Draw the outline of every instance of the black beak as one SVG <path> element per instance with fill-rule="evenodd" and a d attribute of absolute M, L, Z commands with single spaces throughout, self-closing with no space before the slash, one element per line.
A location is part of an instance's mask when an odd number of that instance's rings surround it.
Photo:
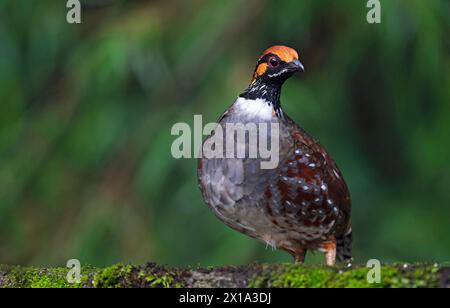
<path fill-rule="evenodd" d="M 304 67 L 302 63 L 298 60 L 294 60 L 290 62 L 289 62 L 288 66 L 291 71 L 293 72 L 304 71 Z"/>

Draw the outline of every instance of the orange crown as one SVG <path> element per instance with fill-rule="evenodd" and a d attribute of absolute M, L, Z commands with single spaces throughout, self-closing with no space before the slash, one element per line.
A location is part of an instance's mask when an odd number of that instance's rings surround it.
<path fill-rule="evenodd" d="M 276 55 L 282 60 L 286 62 L 290 62 L 294 60 L 298 60 L 298 53 L 293 49 L 289 47 L 280 45 L 276 45 L 271 47 L 264 51 L 261 57 L 261 58 L 267 54 L 271 53 Z"/>

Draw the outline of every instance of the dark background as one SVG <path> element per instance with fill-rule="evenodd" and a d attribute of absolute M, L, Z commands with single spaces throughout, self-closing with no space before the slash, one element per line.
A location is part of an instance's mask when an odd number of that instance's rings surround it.
<path fill-rule="evenodd" d="M 142 263 L 152 261 L 173 265 L 196 265 L 243 264 L 254 261 L 291 261 L 287 253 L 265 249 L 265 245 L 227 228 L 206 207 L 197 188 L 196 160 L 175 160 L 170 153 L 172 124 L 180 121 L 192 124 L 194 114 L 202 114 L 205 122 L 215 121 L 248 84 L 257 59 L 263 50 L 274 44 L 285 44 L 298 50 L 307 71 L 286 82 L 281 102 L 287 113 L 323 143 L 338 163 L 349 185 L 353 201 L 354 252 L 358 264 L 375 257 L 383 261 L 448 261 L 450 256 L 450 82 L 450 1 L 398 0 L 382 1 L 382 24 L 373 25 L 366 23 L 366 1 L 357 0 L 225 1 L 82 1 L 82 25 L 71 25 L 66 22 L 66 1 L 26 0 L 0 0 L 0 262 L 13 264 L 62 265 L 70 258 L 98 266 L 119 262 Z M 322 262 L 322 256 L 316 255 L 308 262 Z"/>

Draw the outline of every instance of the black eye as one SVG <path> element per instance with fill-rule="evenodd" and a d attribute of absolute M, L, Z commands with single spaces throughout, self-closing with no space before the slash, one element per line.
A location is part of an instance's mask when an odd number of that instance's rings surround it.
<path fill-rule="evenodd" d="M 277 58 L 275 57 L 270 57 L 268 61 L 269 65 L 273 67 L 277 67 L 279 64 L 279 62 Z"/>

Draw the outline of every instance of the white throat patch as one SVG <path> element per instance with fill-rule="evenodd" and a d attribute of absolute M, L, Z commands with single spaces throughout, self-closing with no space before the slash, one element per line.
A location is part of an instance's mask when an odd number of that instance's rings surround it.
<path fill-rule="evenodd" d="M 271 120 L 274 116 L 274 110 L 272 104 L 265 100 L 259 98 L 255 100 L 238 97 L 234 104 L 236 111 L 247 116 L 257 118 L 263 120 Z"/>

